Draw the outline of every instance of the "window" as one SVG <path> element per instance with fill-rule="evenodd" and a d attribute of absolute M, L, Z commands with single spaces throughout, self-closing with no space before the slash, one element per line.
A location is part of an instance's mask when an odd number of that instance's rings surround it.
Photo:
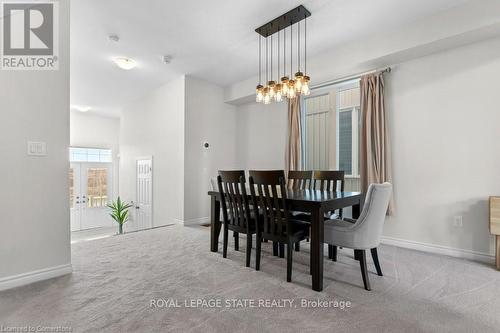
<path fill-rule="evenodd" d="M 91 162 L 112 163 L 112 151 L 109 149 L 87 148 L 70 147 L 69 153 L 69 157 L 71 162 Z"/>
<path fill-rule="evenodd" d="M 343 110 L 338 113 L 338 138 L 337 142 L 338 148 L 338 165 L 340 170 L 344 170 L 346 174 L 351 175 L 353 170 L 352 165 L 352 155 L 353 151 L 352 138 L 352 122 L 353 110 Z"/>
<path fill-rule="evenodd" d="M 338 170 L 344 170 L 346 175 L 349 175 L 355 177 L 359 177 L 359 128 L 360 124 L 359 111 L 359 106 L 353 106 L 355 107 L 346 108 L 338 110 L 338 127 L 337 134 Z"/>
<path fill-rule="evenodd" d="M 345 189 L 356 191 L 359 187 L 359 155 L 360 97 L 359 80 L 354 80 L 344 84 L 331 86 L 312 91 L 312 94 L 304 99 L 303 137 L 304 155 L 304 169 L 309 170 L 345 170 L 346 180 Z"/>
<path fill-rule="evenodd" d="M 89 168 L 87 171 L 88 176 L 87 181 L 88 207 L 90 208 L 105 207 L 107 204 L 107 192 L 108 194 L 107 185 L 107 168 Z"/>

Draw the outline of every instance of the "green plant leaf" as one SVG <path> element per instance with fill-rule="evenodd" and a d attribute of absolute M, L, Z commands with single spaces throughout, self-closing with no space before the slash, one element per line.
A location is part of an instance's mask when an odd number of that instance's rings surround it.
<path fill-rule="evenodd" d="M 122 225 L 129 220 L 129 213 L 128 209 L 132 207 L 133 206 L 131 203 L 127 203 L 123 201 L 122 201 L 120 197 L 118 197 L 116 201 L 111 203 L 106 206 L 111 210 L 109 214 L 112 218 L 115 221 L 120 225 Z"/>

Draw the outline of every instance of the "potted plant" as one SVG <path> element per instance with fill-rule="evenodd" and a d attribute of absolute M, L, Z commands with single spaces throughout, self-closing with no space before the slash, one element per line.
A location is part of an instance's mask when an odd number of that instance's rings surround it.
<path fill-rule="evenodd" d="M 119 198 L 118 196 L 117 201 L 113 201 L 112 203 L 107 205 L 107 207 L 111 209 L 110 215 L 113 219 L 113 220 L 117 222 L 119 226 L 119 234 L 123 234 L 123 226 L 129 219 L 129 213 L 128 209 L 133 206 L 132 205 L 131 203 L 127 203 L 122 201 L 120 197 Z"/>

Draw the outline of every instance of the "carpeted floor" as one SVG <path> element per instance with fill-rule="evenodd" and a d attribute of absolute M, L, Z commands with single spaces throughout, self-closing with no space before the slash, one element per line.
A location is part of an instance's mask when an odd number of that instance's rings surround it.
<path fill-rule="evenodd" d="M 17 326 L 50 327 L 70 327 L 75 332 L 332 332 L 498 332 L 500 328 L 500 272 L 482 264 L 381 245 L 379 251 L 384 277 L 371 274 L 372 292 L 363 290 L 358 262 L 352 259 L 352 251 L 344 250 L 339 252 L 339 260 L 336 264 L 325 258 L 324 291 L 320 293 L 312 291 L 308 269 L 308 244 L 303 242 L 302 251 L 294 254 L 293 283 L 286 283 L 286 260 L 271 256 L 270 244 L 265 244 L 261 272 L 254 271 L 254 251 L 251 268 L 244 267 L 244 247 L 237 253 L 231 245 L 227 259 L 222 259 L 222 254 L 209 252 L 209 228 L 175 226 L 73 244 L 73 274 L 0 293 L 0 329 Z M 326 307 L 305 306 L 306 301 L 331 300 Z M 219 307 L 210 307 L 206 304 L 195 305 L 203 300 Z M 375 271 L 370 260 L 369 271 Z"/>

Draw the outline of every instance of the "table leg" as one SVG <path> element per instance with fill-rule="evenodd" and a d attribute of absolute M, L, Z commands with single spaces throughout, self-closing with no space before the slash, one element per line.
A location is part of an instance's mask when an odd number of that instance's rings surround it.
<path fill-rule="evenodd" d="M 210 221 L 211 225 L 210 242 L 210 248 L 212 252 L 218 252 L 218 244 L 219 236 L 221 228 L 220 217 L 220 203 L 215 196 L 211 196 L 211 216 Z"/>
<path fill-rule="evenodd" d="M 310 254 L 311 258 L 310 261 L 312 277 L 312 289 L 316 291 L 323 291 L 323 253 L 324 231 L 324 221 L 322 209 L 319 207 L 312 209 L 311 216 L 311 231 Z"/>
<path fill-rule="evenodd" d="M 352 218 L 354 219 L 358 219 L 362 210 L 364 199 L 365 198 L 361 198 L 359 203 L 355 205 L 352 206 Z"/>

